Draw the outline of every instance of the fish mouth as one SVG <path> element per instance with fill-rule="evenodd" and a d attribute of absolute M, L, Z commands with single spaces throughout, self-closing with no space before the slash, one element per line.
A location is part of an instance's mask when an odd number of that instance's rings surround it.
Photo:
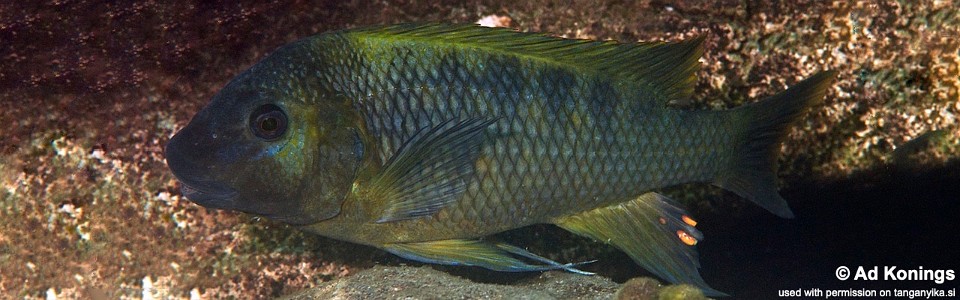
<path fill-rule="evenodd" d="M 181 192 L 185 197 L 191 201 L 206 207 L 223 209 L 232 208 L 234 200 L 238 193 L 236 190 L 221 183 L 213 181 L 190 182 L 180 179 L 181 187 Z"/>
<path fill-rule="evenodd" d="M 184 145 L 197 145 L 192 140 L 194 135 L 189 125 L 171 138 L 165 148 L 165 154 L 168 167 L 181 184 L 181 194 L 194 203 L 207 207 L 226 209 L 236 205 L 234 200 L 238 194 L 237 190 L 211 177 L 211 166 L 199 162 L 207 160 L 202 157 L 197 158 L 198 153 L 204 153 L 204 149 L 185 151 Z"/>

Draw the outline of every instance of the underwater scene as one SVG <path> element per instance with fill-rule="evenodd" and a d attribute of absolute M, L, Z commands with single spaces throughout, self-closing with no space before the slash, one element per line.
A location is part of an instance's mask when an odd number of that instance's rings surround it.
<path fill-rule="evenodd" d="M 948 299 L 957 297 L 960 241 L 960 3 L 953 1 L 589 1 L 139 1 L 77 1 L 6 1 L 0 4 L 0 223 L 0 299 L 829 299 Z"/>

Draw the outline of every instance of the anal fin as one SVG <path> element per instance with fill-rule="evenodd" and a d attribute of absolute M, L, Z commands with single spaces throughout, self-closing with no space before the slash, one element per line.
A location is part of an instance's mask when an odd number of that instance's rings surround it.
<path fill-rule="evenodd" d="M 600 208 L 555 220 L 557 225 L 571 232 L 613 245 L 625 252 L 637 263 L 647 270 L 672 283 L 684 283 L 696 286 L 708 296 L 724 296 L 725 294 L 708 286 L 698 273 L 699 263 L 694 245 L 702 238 L 702 234 L 693 227 L 697 223 L 692 219 L 670 199 L 664 196 L 651 192 L 620 204 Z"/>
<path fill-rule="evenodd" d="M 591 275 L 591 273 L 576 269 L 574 267 L 591 262 L 561 264 L 534 254 L 515 246 L 497 243 L 491 243 L 475 240 L 452 239 L 426 242 L 389 244 L 382 246 L 385 250 L 401 257 L 422 262 L 438 264 L 476 266 L 498 271 L 517 272 L 530 271 L 565 270 L 580 274 Z M 541 265 L 530 264 L 513 256 L 524 258 L 545 264 Z"/>

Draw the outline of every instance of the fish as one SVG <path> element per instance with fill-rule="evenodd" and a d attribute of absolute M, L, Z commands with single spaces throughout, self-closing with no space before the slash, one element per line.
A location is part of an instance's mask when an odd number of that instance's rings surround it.
<path fill-rule="evenodd" d="M 924 151 L 928 151 L 949 140 L 950 134 L 949 130 L 940 130 L 935 130 L 927 131 L 895 147 L 895 149 L 886 155 L 888 160 L 897 166 L 911 168 L 917 165 L 916 156 Z"/>
<path fill-rule="evenodd" d="M 805 110 L 821 101 L 837 73 L 824 70 L 769 98 L 727 110 L 682 109 L 670 103 L 692 99 L 704 43 L 703 36 L 676 42 L 619 42 L 565 39 L 542 34 L 467 25 L 420 23 L 364 27 L 322 33 L 282 46 L 228 82 L 165 146 L 165 157 L 186 198 L 204 207 L 244 212 L 282 222 L 311 233 L 379 248 L 404 258 L 429 263 L 480 267 L 507 272 L 561 270 L 590 275 L 577 267 L 590 262 L 559 263 L 510 244 L 483 239 L 489 235 L 534 224 L 551 224 L 622 250 L 640 266 L 668 282 L 692 284 L 709 296 L 726 295 L 710 287 L 700 275 L 696 244 L 704 238 L 693 217 L 676 202 L 654 190 L 682 184 L 707 183 L 732 191 L 781 217 L 794 217 L 786 201 L 778 194 L 775 174 L 781 141 Z"/>

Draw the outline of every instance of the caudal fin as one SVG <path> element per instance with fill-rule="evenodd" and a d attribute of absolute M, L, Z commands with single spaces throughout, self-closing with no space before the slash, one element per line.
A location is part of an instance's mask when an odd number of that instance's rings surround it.
<path fill-rule="evenodd" d="M 777 157 L 779 147 L 789 128 L 805 109 L 821 101 L 828 87 L 832 85 L 836 75 L 836 71 L 825 71 L 816 74 L 780 93 L 764 100 L 734 109 L 735 117 L 744 120 L 747 128 L 744 137 L 745 141 L 739 148 L 731 165 L 719 174 L 713 184 L 732 191 L 781 217 L 790 218 L 794 216 L 784 199 L 778 194 L 776 183 Z"/>

